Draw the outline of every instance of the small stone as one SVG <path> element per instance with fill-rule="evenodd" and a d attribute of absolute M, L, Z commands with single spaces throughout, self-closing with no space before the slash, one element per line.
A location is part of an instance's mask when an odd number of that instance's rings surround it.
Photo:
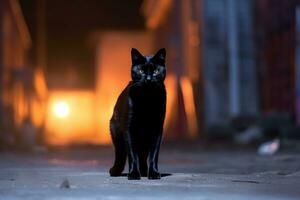
<path fill-rule="evenodd" d="M 70 189 L 70 184 L 68 180 L 69 179 L 66 179 L 61 183 L 60 188 L 63 189 Z"/>

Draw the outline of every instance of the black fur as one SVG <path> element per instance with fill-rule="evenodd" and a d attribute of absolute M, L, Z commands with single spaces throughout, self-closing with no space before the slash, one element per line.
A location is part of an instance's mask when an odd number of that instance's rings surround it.
<path fill-rule="evenodd" d="M 115 161 L 113 166 L 110 170 L 110 176 L 120 176 L 124 168 L 126 161 L 126 157 L 128 157 L 129 170 L 128 179 L 139 179 L 143 176 L 148 176 L 149 179 L 159 179 L 161 175 L 158 171 L 158 159 L 160 146 L 162 137 L 166 106 L 166 92 L 164 84 L 164 80 L 166 75 L 166 70 L 165 63 L 166 53 L 165 49 L 161 49 L 153 56 L 142 56 L 139 51 L 133 48 L 131 51 L 132 62 L 131 75 L 132 79 L 120 95 L 115 106 L 113 115 L 110 122 L 110 128 L 112 139 L 115 149 Z"/>

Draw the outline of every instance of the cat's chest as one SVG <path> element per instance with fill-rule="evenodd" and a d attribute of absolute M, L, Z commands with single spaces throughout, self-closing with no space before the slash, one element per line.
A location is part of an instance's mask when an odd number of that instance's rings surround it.
<path fill-rule="evenodd" d="M 131 99 L 131 104 L 132 108 L 136 111 L 143 112 L 154 112 L 159 111 L 165 107 L 166 97 L 166 92 L 164 87 L 140 87 L 136 88 L 133 88 L 130 95 Z"/>

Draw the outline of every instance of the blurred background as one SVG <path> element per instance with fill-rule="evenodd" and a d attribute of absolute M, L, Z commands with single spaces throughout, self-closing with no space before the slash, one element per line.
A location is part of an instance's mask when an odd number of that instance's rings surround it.
<path fill-rule="evenodd" d="M 0 0 L 0 148 L 85 144 L 111 144 L 108 126 L 117 97 L 130 79 L 130 51 L 132 47 L 139 49 L 143 54 L 152 54 L 164 46 L 167 50 L 167 78 L 165 82 L 168 96 L 164 141 L 227 141 L 239 144 L 249 144 L 273 139 L 300 140 L 300 0 L 133 0 L 129 1 L 117 0 Z"/>

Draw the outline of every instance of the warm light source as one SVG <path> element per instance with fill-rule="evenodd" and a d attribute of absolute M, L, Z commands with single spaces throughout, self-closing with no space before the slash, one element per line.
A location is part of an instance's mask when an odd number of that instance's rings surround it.
<path fill-rule="evenodd" d="M 55 102 L 53 109 L 55 115 L 60 118 L 66 118 L 69 114 L 70 111 L 69 106 L 66 102 L 61 101 L 56 103 Z"/>
<path fill-rule="evenodd" d="M 98 144 L 102 141 L 97 131 L 96 110 L 96 104 L 94 91 L 84 90 L 71 90 L 52 90 L 49 91 L 48 104 L 45 122 L 45 127 L 46 131 L 45 136 L 45 142 L 50 145 L 59 145 L 82 144 Z"/>

